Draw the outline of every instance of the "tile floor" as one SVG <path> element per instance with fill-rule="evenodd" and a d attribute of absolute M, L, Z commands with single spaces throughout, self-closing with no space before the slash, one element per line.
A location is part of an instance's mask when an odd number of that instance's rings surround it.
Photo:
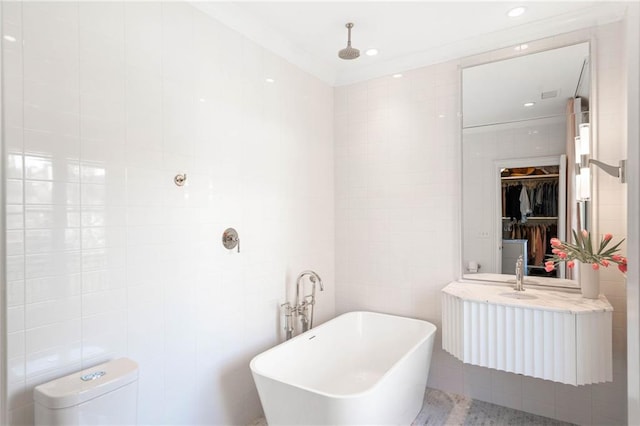
<path fill-rule="evenodd" d="M 513 425 L 568 426 L 572 424 L 485 402 L 474 400 L 467 397 L 434 389 L 427 388 L 423 407 L 411 426 L 469 425 Z"/>
<path fill-rule="evenodd" d="M 411 426 L 440 426 L 475 425 L 544 426 L 568 426 L 572 424 L 489 403 L 475 400 L 459 395 L 435 389 L 427 388 L 425 395 L 424 404 L 422 409 Z M 261 417 L 247 426 L 267 426 L 266 420 Z"/>

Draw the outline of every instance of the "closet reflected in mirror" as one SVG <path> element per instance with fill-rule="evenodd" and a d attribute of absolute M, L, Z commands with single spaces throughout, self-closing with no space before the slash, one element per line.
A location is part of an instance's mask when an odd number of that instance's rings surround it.
<path fill-rule="evenodd" d="M 522 254 L 525 265 L 526 282 L 544 285 L 577 286 L 569 271 L 564 268 L 548 272 L 544 268 L 544 262 L 551 253 L 550 238 L 566 239 L 568 230 L 577 226 L 579 206 L 574 200 L 574 140 L 579 124 L 588 120 L 590 77 L 589 43 L 582 43 L 462 69 L 463 138 L 462 142 L 463 276 L 467 279 L 508 281 L 513 276 L 517 259 Z"/>
<path fill-rule="evenodd" d="M 502 274 L 512 274 L 514 265 L 519 256 L 523 257 L 525 275 L 552 278 L 565 278 L 565 269 L 559 268 L 549 271 L 545 270 L 544 263 L 547 257 L 552 255 L 550 239 L 555 237 L 566 238 L 565 203 L 559 203 L 566 198 L 566 156 L 562 156 L 535 160 L 530 159 L 499 161 L 496 172 L 500 177 L 500 224 L 502 232 L 501 250 L 497 250 L 498 256 L 496 261 Z"/>

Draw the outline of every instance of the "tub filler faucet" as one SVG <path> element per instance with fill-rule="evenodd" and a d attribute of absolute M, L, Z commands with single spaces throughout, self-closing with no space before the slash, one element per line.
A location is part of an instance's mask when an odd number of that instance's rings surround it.
<path fill-rule="evenodd" d="M 291 306 L 290 301 L 280 305 L 283 307 L 285 315 L 285 331 L 287 340 L 293 337 L 294 328 L 293 323 L 293 317 L 299 317 L 301 324 L 301 331 L 305 332 L 313 327 L 316 286 L 317 283 L 320 287 L 320 291 L 324 290 L 322 280 L 316 272 L 309 270 L 305 270 L 297 277 L 296 286 L 295 306 Z M 303 291 L 304 283 L 303 279 L 308 276 L 312 286 L 311 294 L 302 295 Z"/>

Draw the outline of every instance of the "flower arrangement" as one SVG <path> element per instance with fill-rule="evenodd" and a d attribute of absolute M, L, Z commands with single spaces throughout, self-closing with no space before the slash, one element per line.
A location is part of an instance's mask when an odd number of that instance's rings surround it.
<path fill-rule="evenodd" d="M 576 260 L 585 263 L 590 263 L 593 269 L 597 270 L 602 266 L 606 268 L 612 263 L 617 264 L 620 271 L 626 274 L 627 270 L 627 258 L 618 254 L 620 246 L 624 239 L 609 248 L 609 244 L 613 237 L 611 233 L 604 234 L 599 244 L 597 251 L 593 250 L 591 235 L 587 230 L 582 230 L 580 234 L 573 230 L 575 244 L 561 241 L 556 238 L 552 238 L 550 242 L 552 247 L 552 251 L 553 255 L 545 262 L 545 270 L 549 272 L 555 269 L 555 265 L 560 262 L 567 262 L 568 268 L 574 268 Z"/>

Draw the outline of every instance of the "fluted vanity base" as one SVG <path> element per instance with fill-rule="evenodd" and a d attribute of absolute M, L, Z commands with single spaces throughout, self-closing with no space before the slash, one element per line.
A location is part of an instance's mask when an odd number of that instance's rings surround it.
<path fill-rule="evenodd" d="M 501 300 L 501 293 L 485 292 L 484 301 L 471 296 L 468 288 L 458 286 L 481 286 L 469 283 L 451 283 L 442 292 L 443 348 L 457 358 L 466 363 L 574 385 L 579 385 L 612 381 L 612 311 L 608 302 L 603 303 L 604 308 L 570 310 L 570 299 L 568 309 L 550 308 L 542 300 L 537 307 L 535 299 L 515 302 Z M 548 290 L 538 290 L 541 294 L 535 294 L 536 290 L 529 290 L 528 294 L 541 299 Z M 482 285 L 481 290 L 488 290 L 488 286 Z M 505 287 L 501 286 L 498 290 L 504 292 Z"/>

